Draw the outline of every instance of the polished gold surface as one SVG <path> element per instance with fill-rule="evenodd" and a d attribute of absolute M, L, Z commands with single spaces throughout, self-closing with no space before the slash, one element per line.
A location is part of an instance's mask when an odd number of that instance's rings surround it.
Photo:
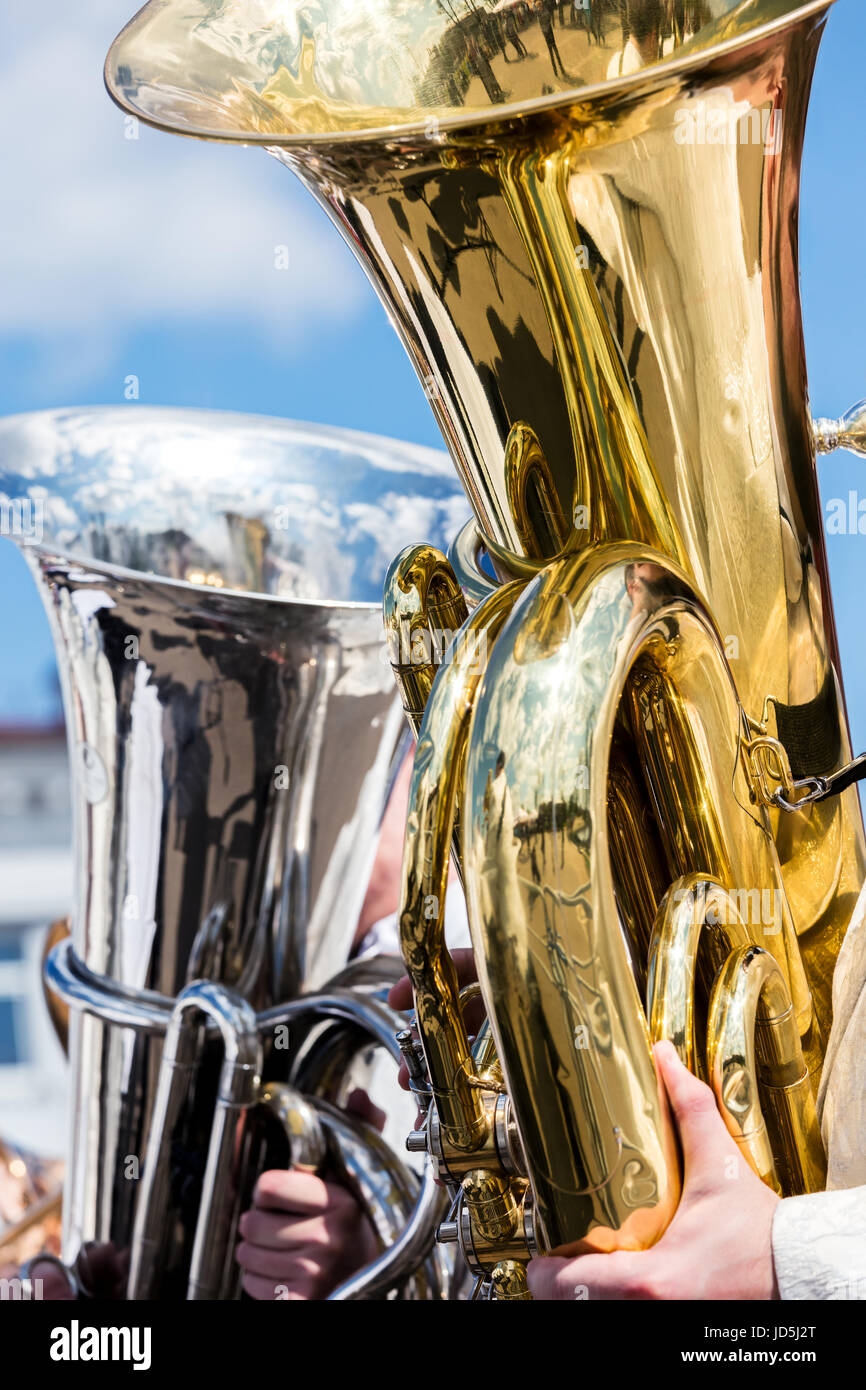
<path fill-rule="evenodd" d="M 843 448 L 866 457 L 866 398 L 858 402 L 839 419 L 820 419 L 814 423 L 816 448 L 818 453 L 828 453 Z"/>
<path fill-rule="evenodd" d="M 495 1252 L 490 1262 L 499 1262 L 502 1248 L 518 1234 L 523 1206 L 511 1176 L 500 1172 L 495 1146 L 493 1109 L 485 1097 L 485 1076 L 476 1074 L 453 963 L 444 943 L 444 918 L 451 842 L 454 829 L 472 711 L 490 649 L 522 588 L 518 582 L 496 588 L 473 612 L 455 638 L 431 690 L 419 730 L 410 793 L 399 912 L 400 945 L 413 987 L 417 1024 L 426 1057 L 440 1152 L 456 1177 L 460 1155 L 470 1156 L 460 1175 L 460 1190 L 471 1239 Z M 422 629 L 430 623 L 425 604 L 420 615 Z"/>
<path fill-rule="evenodd" d="M 741 946 L 730 954 L 717 976 L 710 1003 L 708 1027 L 708 1074 L 727 1126 L 758 1174 L 784 1196 L 823 1190 L 826 1180 L 826 1162 L 812 1090 L 787 985 L 775 959 L 756 946 Z"/>
<path fill-rule="evenodd" d="M 231 0 L 222 6 L 177 2 L 146 6 L 111 48 L 106 70 L 110 91 L 130 112 L 183 133 L 262 142 L 312 188 L 361 258 L 411 353 L 501 575 L 554 554 L 569 523 L 569 545 L 624 538 L 642 541 L 681 563 L 710 603 L 748 715 L 758 719 L 769 694 L 782 723 L 768 731 L 798 749 L 793 775 L 831 772 L 850 757 L 825 559 L 801 334 L 795 215 L 809 81 L 827 4 L 772 0 L 693 7 L 678 34 L 651 0 L 630 6 L 634 31 L 648 31 L 620 66 L 623 35 L 611 13 L 596 45 L 581 26 L 554 25 L 566 76 L 556 73 L 537 17 L 522 31 L 530 56 L 521 60 L 475 29 L 488 23 L 485 9 L 380 0 L 358 12 L 330 0 L 312 15 L 298 0 Z M 825 1036 L 829 1026 L 831 969 L 866 863 L 857 791 L 793 814 L 771 812 L 785 886 Z M 457 70 L 487 62 L 496 78 L 488 93 L 476 71 L 457 102 L 451 89 Z M 513 462 L 518 435 L 535 460 L 515 488 Z"/>
<path fill-rule="evenodd" d="M 611 745 L 608 778 L 608 830 L 612 869 L 617 887 L 617 906 L 631 953 L 633 968 L 641 995 L 646 996 L 647 968 L 652 929 L 658 906 L 667 889 L 666 859 L 653 812 L 646 795 L 646 787 L 640 772 L 636 747 L 629 731 L 622 720 L 617 720 Z"/>
<path fill-rule="evenodd" d="M 451 555 L 474 614 L 441 670 L 399 671 L 406 707 L 420 732 L 410 803 L 400 927 L 444 1150 L 461 1154 L 463 1245 L 505 1296 L 522 1296 L 518 1174 L 491 1166 L 491 1109 L 478 1085 L 441 924 L 451 833 L 458 813 L 470 919 L 485 1004 L 534 1199 L 533 1222 L 543 1248 L 640 1248 L 660 1237 L 679 1199 L 678 1157 L 653 1063 L 642 993 L 648 973 L 652 1024 L 695 1058 L 696 1013 L 712 1022 L 709 1068 L 728 1102 L 750 1087 L 744 1132 L 760 1171 L 789 1191 L 821 1181 L 810 1100 L 831 1018 L 831 979 L 839 945 L 866 867 L 857 791 L 789 811 L 770 803 L 771 746 L 788 785 L 838 770 L 850 758 L 815 471 L 815 450 L 862 440 L 862 410 L 814 426 L 809 411 L 799 303 L 796 227 L 800 161 L 809 85 L 828 2 L 716 0 L 673 7 L 633 0 L 624 17 L 566 26 L 542 6 L 515 37 L 491 6 L 377 0 L 360 10 L 327 0 L 313 13 L 298 0 L 235 0 L 150 3 L 114 44 L 107 63 L 108 88 L 124 108 L 165 129 L 263 144 L 305 181 L 359 255 L 417 368 L 476 516 Z M 421 580 L 389 609 L 389 626 L 430 624 L 424 578 L 442 559 L 419 554 Z M 669 912 L 666 888 L 710 884 L 699 911 Z M 507 589 L 493 592 L 476 559 L 480 544 Z M 473 641 L 486 639 L 481 670 L 468 672 Z M 724 931 L 707 930 L 708 910 L 725 910 Z M 773 1124 L 758 1138 L 761 1104 Z"/>
<path fill-rule="evenodd" d="M 689 874 L 675 881 L 661 903 L 650 946 L 648 969 L 647 1006 L 650 1034 L 653 1041 L 667 1039 L 674 1044 L 683 1063 L 705 1079 L 707 1074 L 704 1048 L 698 1042 L 695 1012 L 698 988 L 698 957 L 701 950 L 705 986 L 708 975 L 711 983 L 732 950 L 751 943 L 752 938 L 739 913 L 733 895 L 720 885 L 700 874 Z"/>
<path fill-rule="evenodd" d="M 476 707 L 466 773 L 464 858 L 473 936 L 509 1096 L 514 1106 L 536 1201 L 538 1222 L 549 1246 L 638 1247 L 653 1242 L 665 1227 L 677 1200 L 679 1179 L 666 1108 L 659 1099 L 643 1008 L 619 914 L 608 846 L 608 771 L 612 739 L 633 670 L 652 666 L 686 711 L 691 742 L 671 750 L 684 759 L 696 742 L 704 755 L 682 815 L 682 834 L 699 831 L 711 803 L 717 820 L 727 824 L 740 869 L 773 883 L 772 841 L 731 787 L 731 772 L 737 765 L 737 706 L 717 637 L 686 577 L 653 553 L 625 544 L 594 548 L 552 567 L 529 585 L 493 648 Z"/>
<path fill-rule="evenodd" d="M 824 5 L 793 0 L 687 0 L 673 7 L 664 0 L 631 0 L 596 17 L 594 35 L 588 17 L 562 10 L 549 24 L 540 6 L 515 15 L 519 45 L 512 41 L 506 10 L 484 0 L 381 0 L 361 6 L 326 0 L 312 9 L 302 0 L 220 0 L 153 0 L 133 19 L 113 45 L 106 64 L 106 81 L 113 98 L 153 125 L 202 137 L 271 144 L 276 141 L 326 144 L 378 133 L 457 126 L 489 116 L 549 107 L 575 88 L 596 89 L 631 79 L 639 70 L 689 62 L 704 52 L 729 45 L 796 12 L 818 11 Z"/>
<path fill-rule="evenodd" d="M 385 631 L 391 663 L 411 730 L 417 736 L 435 675 L 448 647 L 468 616 L 467 606 L 460 586 L 446 557 L 431 544 L 408 546 L 393 561 L 385 580 L 383 607 Z"/>
<path fill-rule="evenodd" d="M 672 1040 L 685 1064 L 712 1084 L 720 1107 L 732 1133 L 758 1174 L 785 1196 L 822 1189 L 826 1178 L 826 1165 L 803 1042 L 785 976 L 777 961 L 759 945 L 747 894 L 735 894 L 697 873 L 676 880 L 660 907 L 650 949 L 647 1009 L 651 1038 Z M 703 1002 L 707 1044 L 697 1038 L 696 1005 Z M 756 1066 L 756 1043 L 761 1061 Z M 814 1052 L 821 1051 L 812 1037 Z"/>
<path fill-rule="evenodd" d="M 467 1084 L 473 1065 L 461 1008 L 454 968 L 444 943 L 444 915 L 451 839 L 472 709 L 491 644 L 509 613 L 521 586 L 514 584 L 498 588 L 470 616 L 452 646 L 431 693 L 420 728 L 409 798 L 409 812 L 403 864 L 399 922 L 401 947 L 414 988 L 417 1021 L 424 1047 L 443 1138 L 457 1150 L 473 1151 L 482 1141 L 488 1127 L 480 1091 Z"/>

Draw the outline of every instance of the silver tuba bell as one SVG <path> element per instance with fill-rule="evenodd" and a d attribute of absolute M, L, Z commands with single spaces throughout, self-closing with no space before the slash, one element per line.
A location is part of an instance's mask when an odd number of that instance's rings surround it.
<path fill-rule="evenodd" d="M 116 1293 L 137 1299 L 238 1297 L 234 1228 L 260 1170 L 281 1163 L 334 1164 L 359 1196 L 381 1238 L 381 1256 L 334 1296 L 440 1295 L 444 1265 L 429 1253 L 442 1198 L 429 1173 L 418 1177 L 376 1132 L 338 1107 L 383 1050 L 397 1059 L 401 1019 L 384 1004 L 384 989 L 402 970 L 397 960 L 348 961 L 403 730 L 378 611 L 396 512 L 416 507 L 423 530 L 446 540 L 466 519 L 466 506 L 446 460 L 436 452 L 349 432 L 228 414 L 139 408 L 103 408 L 15 416 L 0 422 L 0 494 L 23 520 L 18 539 L 50 616 L 60 669 L 72 770 L 76 884 L 70 934 L 46 960 L 46 984 L 70 1006 L 70 1123 L 63 1211 L 63 1260 L 72 1271 L 85 1244 L 105 1241 L 115 1253 Z"/>

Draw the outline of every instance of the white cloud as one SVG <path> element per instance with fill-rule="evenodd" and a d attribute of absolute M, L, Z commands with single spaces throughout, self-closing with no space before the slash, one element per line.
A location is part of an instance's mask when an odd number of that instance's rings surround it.
<path fill-rule="evenodd" d="M 29 11 L 3 15 L 0 45 L 0 163 L 4 207 L 0 227 L 0 335 L 37 339 L 59 389 L 86 378 L 130 331 L 153 322 L 194 317 L 207 322 L 244 319 L 283 347 L 302 348 L 316 330 L 350 321 L 365 302 L 364 276 L 310 197 L 287 171 L 260 151 L 185 140 L 140 127 L 138 139 L 125 139 L 125 119 L 104 91 L 101 69 L 109 43 L 136 8 L 135 0 L 51 0 Z M 275 269 L 275 249 L 288 247 L 288 270 Z"/>

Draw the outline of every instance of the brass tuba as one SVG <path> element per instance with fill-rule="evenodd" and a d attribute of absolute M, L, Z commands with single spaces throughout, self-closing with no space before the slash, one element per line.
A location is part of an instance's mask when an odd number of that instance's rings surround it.
<path fill-rule="evenodd" d="M 818 1111 L 834 963 L 866 866 L 832 614 L 815 466 L 816 454 L 841 443 L 864 449 L 864 407 L 833 423 L 810 418 L 798 292 L 797 207 L 807 96 L 829 0 L 635 0 L 597 8 L 597 29 L 567 23 L 546 0 L 525 18 L 523 59 L 490 4 L 379 0 L 358 10 L 335 2 L 165 0 L 147 5 L 113 44 L 106 66 L 108 90 L 125 110 L 164 130 L 261 145 L 293 170 L 326 208 L 370 275 L 423 381 L 475 516 L 448 555 L 418 544 L 398 556 L 386 585 L 386 621 L 405 706 L 418 732 L 405 855 L 400 934 L 414 990 L 424 1062 L 407 1047 L 413 1084 L 428 1107 L 426 1127 L 410 1143 L 434 1155 L 456 1198 L 441 1232 L 498 1298 L 527 1297 L 523 1263 L 538 1250 L 640 1248 L 659 1238 L 679 1200 L 679 1164 L 649 1045 L 666 1036 L 713 1086 L 727 1123 L 758 1172 L 783 1192 L 811 1191 L 825 1181 Z M 451 853 L 463 874 L 487 1024 L 471 1042 L 441 923 Z"/>
<path fill-rule="evenodd" d="M 394 501 L 413 496 L 443 540 L 467 517 L 465 502 L 442 455 L 357 433 L 215 412 L 104 408 L 8 417 L 0 423 L 0 492 L 21 522 L 16 534 L 50 616 L 63 688 L 71 765 L 76 889 L 70 932 L 46 957 L 46 984 L 69 1007 L 70 1111 L 61 1257 L 77 1289 L 88 1275 L 81 1251 L 95 1241 L 114 1252 L 95 1296 L 208 1299 L 238 1296 L 235 1224 L 263 1167 L 331 1165 L 355 1190 L 380 1238 L 380 1255 L 333 1296 L 439 1296 L 448 1279 L 431 1239 L 444 1200 L 429 1171 L 420 1179 L 379 1133 L 341 1108 L 350 1091 L 399 1061 L 400 1018 L 383 1001 L 400 963 L 390 957 L 348 961 L 403 728 L 377 610 Z"/>

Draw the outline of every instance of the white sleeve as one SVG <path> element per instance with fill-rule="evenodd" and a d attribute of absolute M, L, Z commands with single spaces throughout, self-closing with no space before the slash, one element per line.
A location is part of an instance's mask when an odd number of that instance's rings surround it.
<path fill-rule="evenodd" d="M 467 912 L 462 888 L 457 880 L 452 880 L 447 887 L 444 928 L 447 947 L 451 949 L 462 947 L 471 947 Z M 400 955 L 399 933 L 396 912 L 373 924 L 360 942 L 356 953 L 357 957 L 384 954 Z"/>
<path fill-rule="evenodd" d="M 773 1256 L 782 1300 L 866 1300 L 866 887 L 863 887 L 837 961 L 833 984 L 834 1020 L 825 1061 L 819 1104 L 828 1162 L 828 1191 L 784 1200 L 777 1206 L 773 1226 Z"/>
<path fill-rule="evenodd" d="M 782 1300 L 866 1300 L 866 1186 L 784 1199 L 776 1208 L 772 1233 L 773 1252 L 777 1282 Z"/>

